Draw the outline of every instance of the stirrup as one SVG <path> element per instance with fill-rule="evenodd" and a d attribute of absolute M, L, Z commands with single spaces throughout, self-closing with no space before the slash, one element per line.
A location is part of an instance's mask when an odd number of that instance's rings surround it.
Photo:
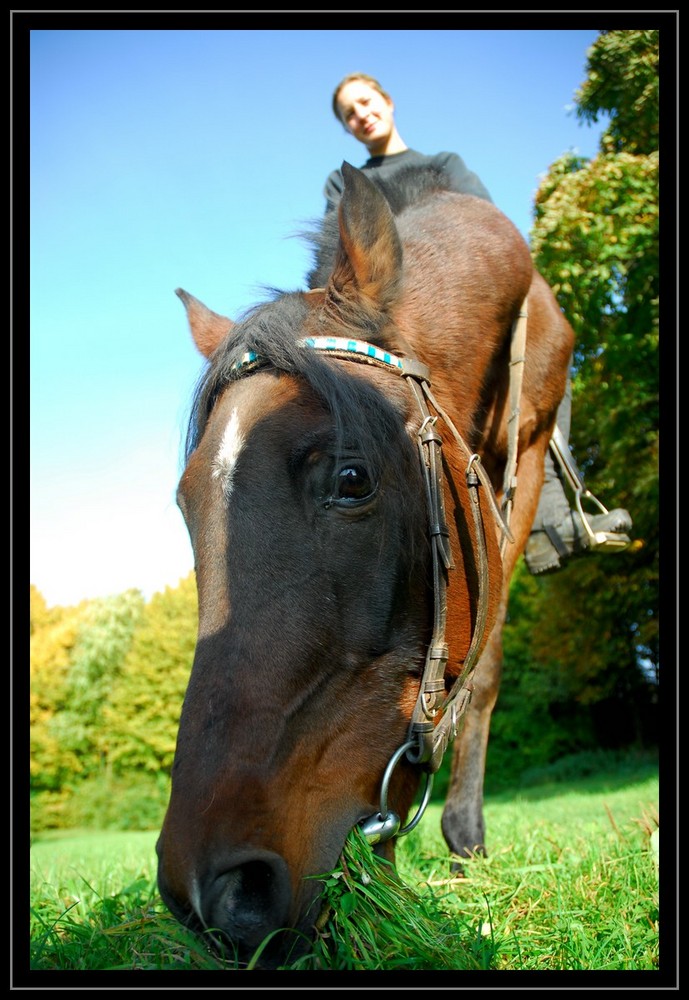
<path fill-rule="evenodd" d="M 586 488 L 563 435 L 559 428 L 555 425 L 550 443 L 551 449 L 562 469 L 574 494 L 577 510 L 588 537 L 590 550 L 608 551 L 610 552 L 624 550 L 630 545 L 630 539 L 624 534 L 601 531 L 594 531 L 582 506 L 582 498 L 589 500 L 597 506 L 602 514 L 609 514 L 608 509 Z"/>
<path fill-rule="evenodd" d="M 602 514 L 609 514 L 607 509 L 588 489 L 582 488 L 575 491 L 575 499 L 578 513 L 588 536 L 590 550 L 613 551 L 625 550 L 630 545 L 630 540 L 627 534 L 593 530 L 587 515 L 584 511 L 581 502 L 582 496 L 596 504 Z"/>
<path fill-rule="evenodd" d="M 632 543 L 629 537 L 624 534 L 612 532 L 594 532 L 590 534 L 590 550 L 613 552 L 623 551 L 629 548 Z M 588 522 L 584 521 L 585 527 L 589 530 Z"/>

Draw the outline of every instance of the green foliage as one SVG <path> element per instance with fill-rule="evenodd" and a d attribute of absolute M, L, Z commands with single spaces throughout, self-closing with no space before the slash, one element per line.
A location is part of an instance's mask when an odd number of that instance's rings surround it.
<path fill-rule="evenodd" d="M 571 784 L 586 779 L 593 779 L 586 783 L 589 791 L 596 794 L 608 790 L 612 787 L 623 787 L 646 780 L 649 774 L 656 771 L 658 766 L 658 755 L 653 752 L 635 752 L 626 750 L 610 750 L 594 749 L 562 756 L 545 767 L 533 768 L 522 773 L 520 784 L 521 789 L 540 787 L 542 794 L 545 786 L 549 784 L 556 785 Z"/>
<path fill-rule="evenodd" d="M 102 744 L 104 723 L 104 709 L 114 682 L 121 670 L 144 604 L 142 595 L 135 589 L 119 595 L 90 602 L 80 623 L 75 643 L 70 654 L 70 663 L 64 691 L 64 706 L 52 719 L 51 732 L 64 751 L 70 755 L 71 769 L 87 777 L 100 771 L 103 763 L 104 748 Z"/>
<path fill-rule="evenodd" d="M 532 234 L 532 250 L 538 267 L 552 286 L 563 309 L 575 329 L 572 445 L 591 488 L 634 510 L 635 516 L 652 515 L 641 522 L 644 539 L 654 528 L 658 504 L 657 475 L 659 406 L 659 327 L 658 158 L 656 153 L 643 157 L 624 154 L 602 156 L 572 173 L 563 160 L 556 163 L 538 195 L 536 220 Z M 636 456 L 631 466 L 627 456 Z"/>
<path fill-rule="evenodd" d="M 55 720 L 68 704 L 68 679 L 72 653 L 78 640 L 80 626 L 86 614 L 86 603 L 74 608 L 55 608 L 49 611 L 39 593 L 32 587 L 31 594 L 30 652 L 30 772 L 32 789 L 59 789 L 64 776 L 80 766 L 78 761 L 59 741 L 55 732 Z"/>
<path fill-rule="evenodd" d="M 40 791 L 33 796 L 31 802 L 31 832 L 38 835 L 48 830 L 68 829 L 129 830 L 159 830 L 162 825 L 169 796 L 169 779 L 166 773 L 129 772 L 124 776 L 116 776 L 105 766 L 101 772 L 84 779 L 73 778 L 57 791 Z"/>
<path fill-rule="evenodd" d="M 658 576 L 659 328 L 658 100 L 657 93 L 658 31 L 604 31 L 588 53 L 588 79 L 579 92 L 578 114 L 593 121 L 601 111 L 610 114 L 610 124 L 602 140 L 600 156 L 589 162 L 567 154 L 554 163 L 537 193 L 531 243 L 535 263 L 553 289 L 577 336 L 573 370 L 572 449 L 589 489 L 607 505 L 625 507 L 633 515 L 635 544 L 629 552 L 574 559 L 564 572 L 534 581 L 527 603 L 531 634 L 527 645 L 534 664 L 526 664 L 526 637 L 512 606 L 506 637 L 507 661 L 503 692 L 513 684 L 515 671 L 528 674 L 532 698 L 560 725 L 573 726 L 578 740 L 587 717 L 595 741 L 650 742 L 657 736 L 648 720 L 653 718 L 656 690 L 647 680 L 659 672 Z M 595 514 L 598 509 L 589 502 L 584 508 Z"/>
<path fill-rule="evenodd" d="M 600 112 L 607 112 L 611 119 L 603 141 L 605 147 L 615 152 L 624 151 L 645 154 L 658 149 L 659 119 L 659 30 L 619 30 L 602 32 L 588 53 L 587 78 L 576 94 L 577 116 L 584 121 L 597 122 Z"/>
<path fill-rule="evenodd" d="M 193 659 L 197 632 L 197 611 L 195 577 L 192 573 L 176 587 L 155 595 L 145 609 L 142 620 L 135 634 L 121 673 L 113 685 L 104 713 L 107 758 L 116 773 L 120 775 L 134 771 L 169 772 L 173 760 L 179 717 Z"/>
<path fill-rule="evenodd" d="M 32 583 L 30 586 L 30 636 L 33 636 L 35 632 L 46 629 L 52 622 L 59 618 L 61 609 L 57 608 L 53 609 L 49 609 L 44 598 Z"/>
<path fill-rule="evenodd" d="M 547 277 L 577 335 L 577 358 L 579 362 L 602 349 L 629 352 L 632 345 L 644 351 L 643 359 L 651 358 L 658 345 L 658 180 L 659 158 L 656 150 L 648 155 L 602 154 L 587 163 L 567 153 L 553 164 L 536 197 L 535 222 L 531 235 L 531 248 L 538 266 Z M 628 339 L 620 346 L 615 343 L 615 333 L 624 328 Z"/>
<path fill-rule="evenodd" d="M 659 242 L 657 76 L 658 32 L 617 31 L 603 33 L 589 51 L 589 78 L 581 90 L 580 112 L 591 117 L 599 110 L 611 112 L 613 124 L 603 137 L 601 154 L 589 163 L 568 154 L 554 163 L 537 194 L 531 245 L 536 265 L 551 285 L 575 332 L 572 445 L 590 487 L 632 510 L 647 548 L 657 546 L 659 383 Z"/>
<path fill-rule="evenodd" d="M 197 605 L 193 573 L 179 585 L 153 597 L 147 606 L 137 590 L 114 597 L 83 603 L 76 608 L 47 608 L 39 593 L 32 588 L 31 650 L 31 823 L 34 830 L 74 826 L 117 827 L 121 829 L 159 825 L 164 814 L 179 714 L 195 646 Z"/>

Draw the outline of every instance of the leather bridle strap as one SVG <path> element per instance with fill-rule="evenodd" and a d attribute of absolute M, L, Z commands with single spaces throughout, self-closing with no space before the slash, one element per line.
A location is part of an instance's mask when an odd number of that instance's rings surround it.
<path fill-rule="evenodd" d="M 404 377 L 410 387 L 419 408 L 421 419 L 417 440 L 426 495 L 431 545 L 434 603 L 432 636 L 428 647 L 419 693 L 410 722 L 407 741 L 393 754 L 385 773 L 381 789 L 381 811 L 361 821 L 362 830 L 372 844 L 408 833 L 418 823 L 430 797 L 432 778 L 439 768 L 448 745 L 456 736 L 459 723 L 469 704 L 475 667 L 484 642 L 488 615 L 488 598 L 490 583 L 486 535 L 479 493 L 481 484 L 499 529 L 511 541 L 512 536 L 502 516 L 490 481 L 477 454 L 471 452 L 452 421 L 433 395 L 430 386 L 430 370 L 423 364 L 413 359 L 399 357 L 366 342 L 329 337 L 309 337 L 300 342 L 304 346 L 339 359 L 362 362 L 382 367 Z M 449 653 L 445 637 L 447 618 L 447 573 L 454 567 L 445 512 L 441 448 L 442 441 L 436 427 L 439 417 L 446 424 L 467 460 L 466 477 L 474 528 L 473 546 L 478 592 L 476 618 L 469 648 L 460 673 L 446 694 L 445 674 Z M 422 767 L 426 775 L 426 787 L 422 803 L 414 819 L 401 830 L 399 817 L 387 810 L 387 792 L 393 770 L 405 753 L 409 762 Z M 234 366 L 233 377 L 240 377 L 266 363 L 255 352 L 247 352 Z M 431 415 L 429 403 L 436 413 Z"/>
<path fill-rule="evenodd" d="M 483 646 L 488 615 L 489 572 L 486 537 L 478 489 L 480 483 L 485 484 L 493 513 L 503 531 L 511 538 L 500 514 L 490 482 L 477 454 L 471 454 L 453 423 L 434 398 L 430 390 L 428 369 L 413 360 L 401 359 L 402 372 L 411 388 L 421 412 L 422 422 L 417 433 L 427 496 L 432 550 L 434 598 L 434 629 L 427 653 L 420 689 L 410 723 L 407 740 L 391 757 L 382 780 L 380 810 L 360 821 L 359 826 L 370 844 L 376 844 L 407 834 L 418 824 L 430 799 L 433 777 L 439 768 L 448 745 L 457 735 L 459 723 L 470 702 L 475 666 Z M 453 565 L 445 516 L 442 485 L 441 439 L 435 428 L 438 416 L 442 418 L 468 458 L 466 476 L 474 525 L 474 547 L 478 585 L 477 613 L 470 646 L 461 671 L 447 695 L 444 674 L 448 656 L 445 632 L 447 613 L 447 572 Z M 425 774 L 425 785 L 421 802 L 412 819 L 402 829 L 399 815 L 387 808 L 388 791 L 393 770 L 405 754 L 410 763 L 421 766 Z M 437 413 L 436 417 L 431 416 L 427 402 L 432 404 Z"/>
<path fill-rule="evenodd" d="M 431 544 L 434 599 L 433 630 L 426 657 L 420 690 L 410 723 L 405 755 L 410 762 L 421 766 L 431 775 L 438 770 L 448 744 L 455 738 L 460 720 L 470 701 L 474 668 L 483 645 L 488 614 L 489 575 L 486 537 L 478 486 L 482 486 L 499 529 L 511 541 L 512 537 L 499 509 L 492 485 L 477 455 L 471 452 L 453 422 L 432 393 L 429 367 L 414 359 L 396 356 L 367 343 L 336 338 L 305 338 L 304 345 L 338 358 L 377 365 L 404 377 L 416 400 L 422 418 L 417 437 L 426 494 Z M 467 458 L 466 477 L 474 523 L 474 546 L 478 591 L 476 619 L 469 649 L 460 674 L 446 695 L 445 670 L 449 653 L 445 637 L 447 614 L 447 573 L 453 566 L 445 512 L 442 473 L 441 438 L 435 426 L 440 417 Z M 430 414 L 429 402 L 437 415 Z"/>
<path fill-rule="evenodd" d="M 449 653 L 445 637 L 447 618 L 447 572 L 454 567 L 445 513 L 442 474 L 441 439 L 435 427 L 437 416 L 431 416 L 427 406 L 424 388 L 426 380 L 419 380 L 417 373 L 408 372 L 405 376 L 420 409 L 422 421 L 417 433 L 420 462 L 425 486 L 431 546 L 434 602 L 432 636 L 427 651 L 420 690 L 410 723 L 409 739 L 416 747 L 407 751 L 407 758 L 413 763 L 422 764 L 432 771 L 438 770 L 432 765 L 434 754 L 433 736 L 436 718 L 445 699 L 445 671 Z"/>
<path fill-rule="evenodd" d="M 420 409 L 422 421 L 418 434 L 422 468 L 426 485 L 432 547 L 434 600 L 434 629 L 427 653 L 421 686 L 410 724 L 409 739 L 416 747 L 407 751 L 407 758 L 433 774 L 439 769 L 446 749 L 457 733 L 459 722 L 470 701 L 474 669 L 485 638 L 490 582 L 485 528 L 479 495 L 479 486 L 482 481 L 490 498 L 493 490 L 477 455 L 471 453 L 451 420 L 431 393 L 429 382 L 419 374 L 416 364 L 413 370 L 403 370 Z M 453 565 L 445 516 L 442 485 L 441 440 L 435 425 L 440 415 L 469 459 L 465 473 L 474 527 L 474 545 L 478 590 L 477 611 L 471 642 L 460 674 L 446 695 L 445 672 L 448 655 L 445 633 L 447 614 L 447 572 Z M 439 415 L 432 418 L 427 404 L 429 400 Z M 495 501 L 492 510 L 504 526 Z"/>

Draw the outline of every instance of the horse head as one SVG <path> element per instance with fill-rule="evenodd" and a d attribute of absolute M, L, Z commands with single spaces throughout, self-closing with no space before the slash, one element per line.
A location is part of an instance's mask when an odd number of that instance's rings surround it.
<path fill-rule="evenodd" d="M 360 172 L 344 164 L 345 186 L 327 263 L 319 263 L 317 289 L 278 295 L 234 323 L 180 290 L 195 343 L 209 363 L 196 392 L 178 498 L 193 546 L 199 601 L 198 641 L 180 722 L 169 805 L 158 843 L 160 892 L 173 913 L 188 926 L 211 932 L 246 956 L 274 931 L 274 962 L 300 931 L 309 934 L 318 916 L 319 877 L 334 867 L 352 828 L 380 810 L 383 775 L 389 809 L 404 820 L 410 811 L 423 769 L 422 753 L 398 755 L 418 721 L 419 707 L 452 693 L 468 661 L 479 656 L 507 599 L 496 529 L 477 526 L 476 509 L 488 512 L 487 492 L 471 493 L 463 434 L 474 451 L 481 442 L 497 483 L 506 435 L 506 342 L 533 279 L 528 250 L 512 225 L 489 203 L 446 193 L 398 218 L 381 192 Z M 534 470 L 535 493 L 516 519 L 525 540 L 542 476 L 542 457 L 565 376 L 541 385 L 545 373 L 568 357 L 566 341 L 525 373 L 524 453 Z M 497 694 L 498 667 L 486 672 L 474 695 L 481 714 L 470 736 L 480 751 L 471 766 L 479 809 L 488 719 Z M 438 398 L 453 415 L 441 457 L 435 452 L 437 416 L 428 415 L 416 362 L 438 373 Z M 532 343 L 560 311 L 553 305 L 541 324 L 537 304 Z M 429 659 L 440 660 L 439 671 L 423 693 Z M 395 839 L 381 839 L 375 850 L 392 859 Z M 418 728 L 434 730 L 434 710 Z M 351 363 L 361 344 L 367 363 Z"/>

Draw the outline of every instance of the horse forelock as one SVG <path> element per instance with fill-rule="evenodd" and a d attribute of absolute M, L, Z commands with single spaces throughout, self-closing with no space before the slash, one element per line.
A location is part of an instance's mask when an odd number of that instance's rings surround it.
<path fill-rule="evenodd" d="M 267 363 L 280 370 L 290 371 L 298 368 L 296 356 L 299 351 L 297 343 L 298 331 L 306 316 L 307 310 L 300 296 L 276 294 L 275 300 L 254 307 L 236 324 L 211 357 L 196 387 L 187 431 L 185 459 L 196 449 L 203 435 L 208 420 L 218 398 L 226 385 L 238 377 L 237 370 L 245 355 L 250 352 L 260 355 Z"/>

